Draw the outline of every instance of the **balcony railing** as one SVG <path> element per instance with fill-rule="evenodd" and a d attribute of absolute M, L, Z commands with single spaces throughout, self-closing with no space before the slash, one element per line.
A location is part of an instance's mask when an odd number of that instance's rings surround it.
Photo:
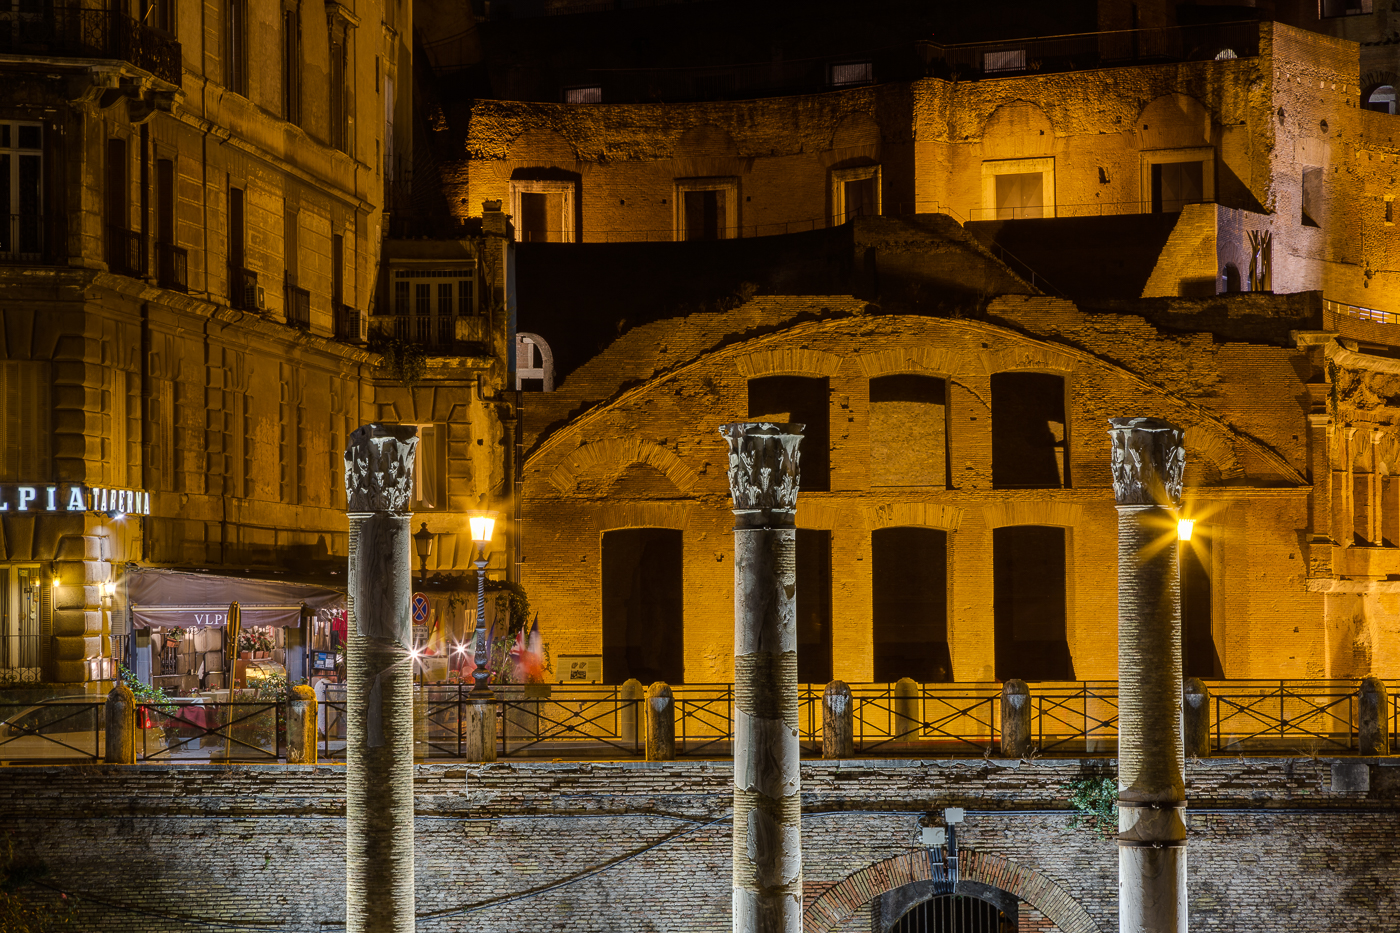
<path fill-rule="evenodd" d="M 293 285 L 289 284 L 284 287 L 286 319 L 288 324 L 303 330 L 309 330 L 311 325 L 310 310 L 310 291 Z"/>
<path fill-rule="evenodd" d="M 36 262 L 42 260 L 44 245 L 44 219 L 40 214 L 20 214 L 0 215 L 0 261 L 13 262 Z"/>
<path fill-rule="evenodd" d="M 0 53 L 11 54 L 114 59 L 126 61 L 174 85 L 181 84 L 182 61 L 180 44 L 172 38 L 143 25 L 125 13 L 105 10 L 59 7 L 29 11 L 22 8 L 0 11 Z"/>
<path fill-rule="evenodd" d="M 345 342 L 360 343 L 364 342 L 363 323 L 364 318 L 358 310 L 352 307 L 337 303 L 335 307 L 335 331 L 337 339 Z"/>
<path fill-rule="evenodd" d="M 188 290 L 188 255 L 185 249 L 168 244 L 159 242 L 155 244 L 158 282 L 161 287 L 183 292 Z"/>
<path fill-rule="evenodd" d="M 107 261 L 109 271 L 114 274 L 135 277 L 145 277 L 147 262 L 145 237 L 138 232 L 126 230 L 109 224 L 106 229 Z"/>
<path fill-rule="evenodd" d="M 229 276 L 229 292 L 230 304 L 236 309 L 255 312 L 261 311 L 264 305 L 262 288 L 258 284 L 257 272 L 231 265 Z"/>

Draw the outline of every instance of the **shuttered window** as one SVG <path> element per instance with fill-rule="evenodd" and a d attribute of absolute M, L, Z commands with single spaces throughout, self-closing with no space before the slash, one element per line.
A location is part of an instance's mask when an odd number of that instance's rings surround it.
<path fill-rule="evenodd" d="M 13 482 L 39 482 L 49 479 L 50 463 L 50 396 L 47 364 L 40 362 L 0 361 L 0 397 L 3 401 L 3 410 L 0 414 L 0 479 Z"/>

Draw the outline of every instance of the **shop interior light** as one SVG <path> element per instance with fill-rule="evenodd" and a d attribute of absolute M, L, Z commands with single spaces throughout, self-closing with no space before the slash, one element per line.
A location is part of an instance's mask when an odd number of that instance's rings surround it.
<path fill-rule="evenodd" d="M 499 514 L 494 511 L 472 511 L 467 514 L 473 540 L 478 545 L 483 547 L 491 542 L 495 522 Z"/>
<path fill-rule="evenodd" d="M 1191 519 L 1180 519 L 1177 524 L 1178 538 L 1181 541 L 1190 541 L 1192 537 L 1195 522 Z"/>

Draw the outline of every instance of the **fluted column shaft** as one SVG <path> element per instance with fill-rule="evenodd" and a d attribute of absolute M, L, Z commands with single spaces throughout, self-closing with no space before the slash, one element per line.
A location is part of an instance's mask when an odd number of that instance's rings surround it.
<path fill-rule="evenodd" d="M 1118 516 L 1119 651 L 1119 746 L 1118 755 L 1120 887 L 1119 933 L 1185 933 L 1187 928 L 1184 755 L 1181 727 L 1182 689 L 1181 621 L 1176 528 L 1184 455 L 1182 431 L 1167 422 L 1143 418 L 1111 419 L 1113 473 Z"/>
<path fill-rule="evenodd" d="M 415 925 L 414 863 L 414 735 L 410 611 L 412 583 L 410 517 L 413 465 L 418 440 L 415 427 L 371 424 L 353 433 L 344 456 L 349 522 L 346 860 L 347 864 L 346 933 L 412 933 Z"/>
<path fill-rule="evenodd" d="M 720 430 L 730 445 L 729 474 L 735 517 L 735 686 L 732 907 L 734 933 L 800 933 L 802 924 L 801 813 L 796 637 L 795 516 L 798 481 L 798 449 L 803 425 L 745 423 L 724 425 Z"/>

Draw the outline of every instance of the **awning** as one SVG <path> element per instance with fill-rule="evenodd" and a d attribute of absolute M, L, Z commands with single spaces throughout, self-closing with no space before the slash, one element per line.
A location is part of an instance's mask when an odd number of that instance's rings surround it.
<path fill-rule="evenodd" d="M 303 605 L 313 612 L 345 610 L 345 593 L 319 586 L 147 568 L 128 568 L 125 576 L 128 602 L 132 609 L 135 628 L 225 626 L 229 605 L 237 600 L 242 610 L 242 625 L 245 630 L 252 626 L 290 627 L 299 625 Z"/>

